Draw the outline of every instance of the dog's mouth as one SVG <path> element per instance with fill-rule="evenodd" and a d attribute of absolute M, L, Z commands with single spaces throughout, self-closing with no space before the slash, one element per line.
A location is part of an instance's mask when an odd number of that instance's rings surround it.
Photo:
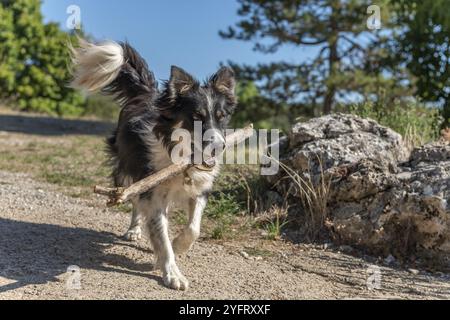
<path fill-rule="evenodd" d="M 195 168 L 200 171 L 207 172 L 212 172 L 214 169 L 214 167 L 211 167 L 203 165 L 196 165 Z"/>
<path fill-rule="evenodd" d="M 213 171 L 217 164 L 217 160 L 213 157 L 212 158 L 204 159 L 201 164 L 195 164 L 194 166 L 197 170 L 202 171 L 209 172 Z"/>
<path fill-rule="evenodd" d="M 217 164 L 217 160 L 213 157 L 214 158 L 205 159 L 202 164 L 199 168 L 200 170 L 207 171 L 212 171 L 216 165 Z"/>
<path fill-rule="evenodd" d="M 192 154 L 192 158 L 193 162 L 194 163 L 196 168 L 202 171 L 213 171 L 214 169 L 218 164 L 218 160 L 217 156 L 218 156 L 224 151 L 220 148 L 214 145 L 209 145 L 204 148 L 201 150 L 194 145 L 193 146 L 194 152 L 198 152 L 201 153 L 201 163 L 197 162 L 196 164 L 194 154 Z"/>

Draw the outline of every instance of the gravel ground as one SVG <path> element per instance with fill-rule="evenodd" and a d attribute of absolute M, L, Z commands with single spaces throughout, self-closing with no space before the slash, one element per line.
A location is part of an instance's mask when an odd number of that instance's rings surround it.
<path fill-rule="evenodd" d="M 120 240 L 120 236 L 126 229 L 129 218 L 126 214 L 104 209 L 102 199 L 83 200 L 65 196 L 55 186 L 35 181 L 27 175 L 0 171 L 0 299 L 347 299 L 352 298 L 425 299 L 450 298 L 450 278 L 446 274 L 430 275 L 416 270 L 402 271 L 380 266 L 380 290 L 369 290 L 367 286 L 370 262 L 335 251 L 281 242 L 273 243 L 268 250 L 272 253 L 257 257 L 243 253 L 247 247 L 259 246 L 251 241 L 244 243 L 227 242 L 221 244 L 201 239 L 186 257 L 180 259 L 179 265 L 190 281 L 190 289 L 184 293 L 163 288 L 159 272 L 152 271 L 152 253 L 145 239 L 137 243 L 131 243 Z M 78 266 L 79 272 L 68 272 L 69 266 Z"/>

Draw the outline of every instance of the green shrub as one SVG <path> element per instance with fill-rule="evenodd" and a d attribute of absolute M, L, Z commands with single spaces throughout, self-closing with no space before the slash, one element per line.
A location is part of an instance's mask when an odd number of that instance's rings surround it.
<path fill-rule="evenodd" d="M 213 224 L 213 228 L 211 232 L 211 237 L 214 239 L 223 239 L 231 235 L 231 227 L 234 222 L 236 215 L 240 212 L 241 208 L 236 198 L 230 194 L 220 192 L 216 195 L 214 195 L 210 198 L 207 206 L 205 210 L 205 214 Z"/>
<path fill-rule="evenodd" d="M 207 208 L 205 209 L 205 213 L 207 217 L 215 219 L 219 219 L 226 216 L 231 216 L 235 215 L 241 211 L 241 208 L 236 198 L 232 195 L 220 192 L 219 194 L 210 198 L 208 204 Z"/>
<path fill-rule="evenodd" d="M 70 55 L 66 43 L 76 41 L 74 35 L 63 31 L 58 24 L 45 22 L 41 13 L 41 0 L 1 0 L 0 6 L 0 99 L 4 100 L 20 110 L 38 112 L 61 116 L 79 116 L 83 113 L 84 99 L 80 93 L 68 87 L 71 76 L 68 66 L 70 62 Z"/>

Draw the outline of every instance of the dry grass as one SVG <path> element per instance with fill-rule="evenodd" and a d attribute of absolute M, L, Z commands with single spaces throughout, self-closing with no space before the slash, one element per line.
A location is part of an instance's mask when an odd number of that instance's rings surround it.
<path fill-rule="evenodd" d="M 0 141 L 0 169 L 15 172 L 25 172 L 32 175 L 36 179 L 60 186 L 65 193 L 73 197 L 77 197 L 88 198 L 92 196 L 92 186 L 98 184 L 108 184 L 109 169 L 104 163 L 106 159 L 103 138 L 92 136 L 68 136 L 52 138 L 36 136 L 10 135 L 8 140 Z M 14 140 L 14 144 L 9 143 Z"/>
<path fill-rule="evenodd" d="M 423 136 L 424 135 L 419 132 L 418 133 L 417 127 L 413 124 L 408 124 L 403 135 L 403 140 L 406 147 L 408 151 L 411 151 L 418 147 L 419 147 L 429 142 L 429 140 Z"/>
<path fill-rule="evenodd" d="M 328 204 L 331 187 L 331 177 L 325 177 L 321 159 L 319 159 L 320 173 L 319 181 L 313 181 L 313 175 L 311 171 L 307 173 L 302 173 L 303 177 L 297 172 L 288 166 L 280 162 L 278 162 L 280 166 L 286 173 L 293 183 L 296 195 L 301 201 L 305 216 L 304 215 L 308 237 L 312 240 L 317 239 L 324 228 L 326 223 L 328 212 Z"/>

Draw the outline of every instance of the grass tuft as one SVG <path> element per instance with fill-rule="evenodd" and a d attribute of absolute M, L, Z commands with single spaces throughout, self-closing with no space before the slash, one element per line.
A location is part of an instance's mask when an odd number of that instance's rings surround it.
<path fill-rule="evenodd" d="M 269 240 L 280 240 L 282 233 L 282 229 L 288 224 L 287 215 L 287 207 L 282 207 L 274 206 L 263 215 L 265 216 L 264 220 L 265 220 L 262 224 L 263 229 L 266 231 L 266 238 Z"/>
<path fill-rule="evenodd" d="M 324 229 L 328 213 L 328 204 L 331 187 L 331 177 L 326 177 L 324 171 L 321 159 L 318 157 L 319 163 L 320 173 L 318 177 L 318 181 L 313 181 L 313 176 L 312 172 L 300 174 L 288 166 L 280 162 L 279 161 L 280 166 L 287 174 L 293 183 L 296 195 L 300 198 L 305 215 L 304 215 L 307 233 L 311 240 L 317 240 L 321 233 Z"/>

